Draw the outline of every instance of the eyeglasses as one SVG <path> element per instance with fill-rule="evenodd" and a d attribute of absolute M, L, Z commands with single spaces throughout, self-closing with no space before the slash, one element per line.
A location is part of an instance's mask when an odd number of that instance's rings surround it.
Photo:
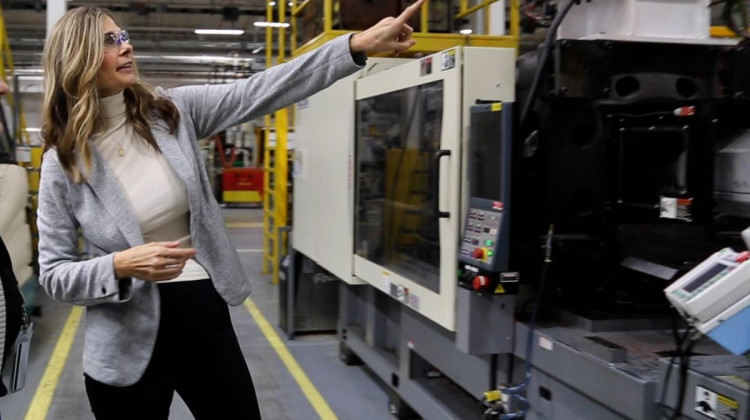
<path fill-rule="evenodd" d="M 125 30 L 120 30 L 115 32 L 106 32 L 104 40 L 104 48 L 107 50 L 112 50 L 117 47 L 121 46 L 122 42 L 130 42 L 130 38 L 128 32 Z"/>

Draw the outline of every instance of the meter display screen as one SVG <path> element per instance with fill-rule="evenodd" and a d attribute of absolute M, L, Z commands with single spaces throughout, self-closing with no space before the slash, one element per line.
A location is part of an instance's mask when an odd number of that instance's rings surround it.
<path fill-rule="evenodd" d="M 470 175 L 470 196 L 491 200 L 501 200 L 503 196 L 502 186 L 503 178 L 503 164 L 502 147 L 503 141 L 502 112 L 472 112 L 471 117 L 471 148 L 470 165 L 472 169 Z"/>
<path fill-rule="evenodd" d="M 705 271 L 682 289 L 689 294 L 693 292 L 707 282 L 723 271 L 728 268 L 726 265 L 720 264 L 716 264 Z"/>

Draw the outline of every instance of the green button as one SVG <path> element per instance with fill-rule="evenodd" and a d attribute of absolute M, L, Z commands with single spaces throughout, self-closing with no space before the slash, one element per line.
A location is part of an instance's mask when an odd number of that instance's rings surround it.
<path fill-rule="evenodd" d="M 490 257 L 492 257 L 494 255 L 494 251 L 491 250 L 487 252 L 487 256 Z"/>
<path fill-rule="evenodd" d="M 486 242 L 485 242 L 487 246 L 491 246 L 493 245 L 493 241 L 491 240 L 486 240 Z"/>

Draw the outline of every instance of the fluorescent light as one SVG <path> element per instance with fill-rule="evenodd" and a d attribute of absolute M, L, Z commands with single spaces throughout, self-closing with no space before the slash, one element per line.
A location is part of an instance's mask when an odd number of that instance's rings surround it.
<path fill-rule="evenodd" d="M 275 7 L 276 3 L 275 1 L 270 1 L 268 4 L 268 5 L 273 7 L 274 5 Z"/>
<path fill-rule="evenodd" d="M 472 34 L 472 29 L 463 29 L 459 31 L 461 34 L 468 35 Z"/>
<path fill-rule="evenodd" d="M 24 131 L 29 132 L 41 132 L 41 128 L 36 128 L 28 127 L 24 129 L 26 130 Z"/>
<path fill-rule="evenodd" d="M 194 32 L 201 35 L 240 35 L 244 34 L 244 30 L 238 29 L 196 29 Z"/>
<path fill-rule="evenodd" d="M 290 24 L 289 23 L 269 22 L 256 21 L 255 23 L 254 21 L 254 26 L 259 27 L 263 27 L 282 28 L 286 28 L 290 26 Z"/>

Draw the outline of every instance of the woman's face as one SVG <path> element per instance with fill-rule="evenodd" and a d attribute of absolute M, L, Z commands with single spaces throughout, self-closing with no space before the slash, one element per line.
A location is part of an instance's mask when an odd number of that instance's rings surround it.
<path fill-rule="evenodd" d="M 136 83 L 137 79 L 133 65 L 133 48 L 128 41 L 123 39 L 128 37 L 123 35 L 120 29 L 110 17 L 105 16 L 103 20 L 103 28 L 105 35 L 105 39 L 101 40 L 104 49 L 103 60 L 99 69 L 97 80 L 97 87 L 99 91 L 100 97 L 112 96 L 121 92 L 127 87 Z"/>

